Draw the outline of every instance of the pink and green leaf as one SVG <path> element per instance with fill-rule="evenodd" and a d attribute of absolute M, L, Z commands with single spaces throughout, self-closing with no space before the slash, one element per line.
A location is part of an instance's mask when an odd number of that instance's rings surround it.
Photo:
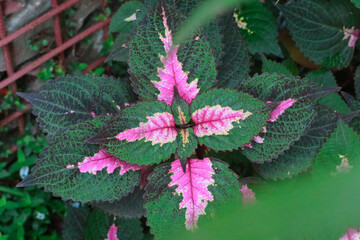
<path fill-rule="evenodd" d="M 82 173 L 86 172 L 89 173 L 96 175 L 97 172 L 102 170 L 102 169 L 106 168 L 108 173 L 112 174 L 116 168 L 120 167 L 120 171 L 119 174 L 122 175 L 131 170 L 133 171 L 140 170 L 143 168 L 135 164 L 130 164 L 117 158 L 103 150 L 101 150 L 92 157 L 85 157 L 83 161 L 78 163 L 77 166 Z M 74 168 L 74 166 L 68 164 L 67 168 Z"/>
<path fill-rule="evenodd" d="M 171 105 L 174 98 L 174 86 L 180 95 L 187 103 L 191 103 L 198 93 L 206 91 L 214 84 L 216 75 L 215 63 L 211 48 L 208 43 L 204 40 L 204 36 L 198 33 L 180 45 L 173 44 L 173 35 L 179 28 L 185 17 L 170 5 L 163 2 L 158 2 L 150 11 L 141 24 L 137 28 L 133 39 L 130 45 L 129 62 L 131 77 L 135 91 L 144 99 L 164 101 L 167 105 Z"/>
<path fill-rule="evenodd" d="M 180 160 L 176 160 L 170 164 L 165 164 L 156 168 L 149 178 L 149 183 L 146 189 L 145 199 L 146 201 L 145 207 L 147 212 L 148 223 L 156 238 L 161 239 L 166 239 L 166 236 L 170 236 L 180 231 L 196 229 L 203 219 L 210 216 L 214 210 L 214 206 L 227 199 L 238 199 L 241 197 L 237 180 L 237 176 L 229 170 L 227 164 L 215 159 L 206 158 L 204 159 L 188 159 L 185 172 L 183 171 Z"/>
<path fill-rule="evenodd" d="M 316 104 L 316 99 L 327 95 L 337 90 L 337 88 L 327 87 L 323 87 L 311 82 L 306 79 L 301 79 L 297 77 L 283 75 L 274 73 L 273 74 L 265 73 L 264 74 L 255 76 L 243 82 L 241 88 L 261 100 L 268 102 L 280 103 L 276 109 L 272 112 L 270 117 L 266 126 L 266 132 L 261 132 L 257 135 L 263 139 L 262 143 L 255 142 L 251 142 L 251 148 L 245 147 L 243 153 L 248 157 L 250 161 L 261 163 L 270 161 L 276 158 L 290 148 L 290 146 L 299 140 L 301 136 L 305 134 L 316 115 L 314 108 Z"/>
<path fill-rule="evenodd" d="M 49 144 L 38 160 L 30 175 L 25 178 L 18 186 L 25 186 L 36 185 L 43 188 L 64 199 L 71 199 L 75 201 L 87 202 L 104 200 L 109 201 L 119 199 L 133 191 L 134 187 L 139 184 L 140 171 L 135 171 L 134 166 L 130 167 L 125 164 L 118 167 L 114 162 L 107 159 L 83 165 L 84 160 L 91 156 L 97 159 L 99 149 L 98 145 L 86 143 L 85 140 L 101 129 L 106 123 L 107 117 L 100 117 L 92 120 L 77 124 L 72 128 L 64 132 L 53 137 Z M 79 168 L 75 167 L 80 163 Z M 91 170 L 92 174 L 87 173 Z"/>
<path fill-rule="evenodd" d="M 170 108 L 163 102 L 153 101 L 155 102 L 140 102 L 123 110 L 120 114 L 112 118 L 109 123 L 95 138 L 101 138 L 109 141 L 104 144 L 106 152 L 113 155 L 118 158 L 132 164 L 143 165 L 158 163 L 170 157 L 170 155 L 176 152 L 178 131 L 175 128 L 175 121 Z"/>
<path fill-rule="evenodd" d="M 272 162 L 265 162 L 261 164 L 253 164 L 254 170 L 266 179 L 276 180 L 280 179 L 281 180 L 288 179 L 308 170 L 313 165 L 315 157 L 325 142 L 336 128 L 339 117 L 332 109 L 322 105 L 316 109 L 318 113 L 316 119 L 311 124 L 308 132 L 300 138 L 300 140 L 294 143 L 289 150 Z"/>
<path fill-rule="evenodd" d="M 245 93 L 227 89 L 216 89 L 198 96 L 191 105 L 191 118 L 195 124 L 194 129 L 195 136 L 197 136 L 199 143 L 215 150 L 232 150 L 241 147 L 256 135 L 261 129 L 265 125 L 266 121 L 269 117 L 270 109 L 262 102 Z"/>

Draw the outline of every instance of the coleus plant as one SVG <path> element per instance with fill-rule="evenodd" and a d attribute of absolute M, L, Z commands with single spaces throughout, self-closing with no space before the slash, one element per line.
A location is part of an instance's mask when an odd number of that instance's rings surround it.
<path fill-rule="evenodd" d="M 335 111 L 333 107 L 319 104 L 322 99 L 340 89 L 335 85 L 318 84 L 314 81 L 292 76 L 285 66 L 277 67 L 278 63 L 268 64 L 268 72 L 249 78 L 250 63 L 247 45 L 248 40 L 251 53 L 271 53 L 282 57 L 281 49 L 277 43 L 266 49 L 266 41 L 275 40 L 271 38 L 258 39 L 261 29 L 252 36 L 249 28 L 253 24 L 251 11 L 265 11 L 267 19 L 273 17 L 261 3 L 246 5 L 221 16 L 180 43 L 175 42 L 175 34 L 200 1 L 167 1 L 127 2 L 119 9 L 110 25 L 110 31 L 119 34 L 109 59 L 128 62 L 130 79 L 120 79 L 104 76 L 79 75 L 62 77 L 48 82 L 38 92 L 18 94 L 30 102 L 41 127 L 47 134 L 49 145 L 40 156 L 31 174 L 17 186 L 37 185 L 64 199 L 90 204 L 92 208 L 69 205 L 65 226 L 71 227 L 73 218 L 78 219 L 88 229 L 77 229 L 77 238 L 66 228 L 64 234 L 69 239 L 142 239 L 139 217 L 145 216 L 149 227 L 156 238 L 162 239 L 184 230 L 195 230 L 208 218 L 217 213 L 215 208 L 230 199 L 256 202 L 254 192 L 245 185 L 239 184 L 237 173 L 229 169 L 226 156 L 222 161 L 216 158 L 218 151 L 232 152 L 250 161 L 251 168 L 267 179 L 285 179 L 306 171 L 313 165 L 316 156 L 323 144 L 336 128 L 339 119 L 349 122 L 355 115 L 350 113 L 345 115 Z M 327 67 L 333 65 L 333 58 L 342 59 L 341 65 L 349 64 L 348 57 L 353 54 L 357 33 L 355 29 L 348 31 L 354 17 L 343 17 L 350 24 L 343 27 L 345 34 L 338 49 L 346 48 L 341 54 L 314 61 Z M 290 31 L 295 20 L 290 6 L 278 7 L 288 19 Z M 122 229 L 131 222 L 132 226 L 126 233 Z M 100 221 L 99 231 L 93 225 Z M 286 71 L 279 74 L 277 68 Z M 305 0 L 304 4 L 313 4 Z"/>

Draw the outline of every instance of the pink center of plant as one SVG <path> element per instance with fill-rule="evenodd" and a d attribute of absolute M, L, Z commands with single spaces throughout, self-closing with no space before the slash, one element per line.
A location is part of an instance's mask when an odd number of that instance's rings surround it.
<path fill-rule="evenodd" d="M 112 224 L 109 229 L 107 236 L 108 237 L 104 240 L 120 240 L 117 237 L 117 233 L 118 227 L 114 224 Z"/>
<path fill-rule="evenodd" d="M 130 164 L 116 158 L 112 155 L 107 153 L 103 150 L 101 150 L 92 157 L 85 157 L 83 161 L 82 162 L 78 162 L 78 166 L 79 170 L 83 173 L 87 172 L 96 175 L 97 171 L 101 171 L 102 169 L 107 168 L 107 172 L 110 174 L 113 173 L 116 168 L 120 167 L 120 171 L 119 174 L 122 175 L 131 170 L 133 170 L 133 171 L 142 169 L 143 168 L 135 164 Z M 74 165 L 69 165 L 65 168 L 74 168 Z"/>
<path fill-rule="evenodd" d="M 177 132 L 175 128 L 175 123 L 174 118 L 168 111 L 163 113 L 155 113 L 154 116 L 147 117 L 148 121 L 145 123 L 140 123 L 139 127 L 126 130 L 118 134 L 116 138 L 120 140 L 126 140 L 132 142 L 145 138 L 145 141 L 151 141 L 153 145 L 160 143 L 161 146 L 166 143 L 175 141 L 177 136 Z"/>
<path fill-rule="evenodd" d="M 177 185 L 176 192 L 184 197 L 179 206 L 179 209 L 186 208 L 185 221 L 186 228 L 189 230 L 196 229 L 199 215 L 205 215 L 205 209 L 209 201 L 213 201 L 214 200 L 213 196 L 209 190 L 208 191 L 208 186 L 214 184 L 214 180 L 211 176 L 215 173 L 212 167 L 212 164 L 209 158 L 204 158 L 203 160 L 195 159 L 188 159 L 185 174 L 181 166 L 180 160 L 176 160 L 171 163 L 171 169 L 168 171 L 173 174 L 171 176 L 171 182 L 167 185 L 170 187 Z"/>
<path fill-rule="evenodd" d="M 179 45 L 173 45 L 172 38 L 172 34 L 167 23 L 167 20 L 164 8 L 162 8 L 163 20 L 163 24 L 165 28 L 165 36 L 163 36 L 159 33 L 160 38 L 164 45 L 164 48 L 166 53 L 166 57 L 161 56 L 161 61 L 165 68 L 158 68 L 158 75 L 157 75 L 160 79 L 160 81 L 151 81 L 160 92 L 158 96 L 158 101 L 165 101 L 166 105 L 171 105 L 174 97 L 174 87 L 176 87 L 178 91 L 180 96 L 189 104 L 194 100 L 200 90 L 197 87 L 198 79 L 193 80 L 190 84 L 187 83 L 188 77 L 188 72 L 184 72 L 182 68 L 182 63 L 178 59 L 177 54 Z"/>
<path fill-rule="evenodd" d="M 195 124 L 194 132 L 197 137 L 210 136 L 214 134 L 217 135 L 228 135 L 228 132 L 234 127 L 232 122 L 238 122 L 245 119 L 253 113 L 248 111 L 244 113 L 244 110 L 235 111 L 228 107 L 221 107 L 220 105 L 216 105 L 211 107 L 210 106 L 206 106 L 203 108 L 195 111 L 191 116 L 191 117 Z"/>

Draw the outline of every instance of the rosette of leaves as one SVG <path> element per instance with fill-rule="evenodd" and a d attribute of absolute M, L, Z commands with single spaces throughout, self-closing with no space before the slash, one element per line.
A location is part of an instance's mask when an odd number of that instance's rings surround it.
<path fill-rule="evenodd" d="M 129 40 L 129 69 L 131 84 L 137 97 L 133 93 L 128 82 L 104 76 L 69 76 L 48 82 L 39 92 L 21 95 L 31 103 L 40 125 L 49 137 L 49 145 L 39 158 L 31 174 L 22 181 L 19 186 L 37 185 L 64 199 L 90 203 L 96 210 L 89 214 L 89 219 L 104 219 L 87 221 L 103 221 L 108 229 L 108 236 L 115 236 L 122 223 L 106 217 L 105 213 L 121 218 L 138 218 L 144 214 L 151 229 L 157 238 L 166 238 L 179 231 L 195 229 L 215 212 L 215 207 L 228 199 L 241 199 L 238 176 L 221 160 L 204 156 L 203 152 L 209 149 L 217 151 L 232 151 L 241 148 L 251 162 L 263 162 L 276 158 L 307 132 L 316 115 L 316 99 L 326 95 L 335 89 L 313 84 L 303 79 L 276 74 L 262 74 L 244 81 L 244 71 L 235 71 L 230 74 L 239 73 L 243 77 L 233 78 L 223 69 L 232 68 L 216 61 L 214 55 L 222 56 L 222 61 L 230 61 L 230 52 L 215 53 L 206 33 L 200 29 L 179 45 L 173 42 L 174 35 L 186 18 L 173 4 L 159 1 L 149 7 L 145 4 L 139 7 L 140 11 L 134 15 L 126 11 L 126 18 L 117 16 L 122 22 L 130 18 L 135 29 Z M 220 21 L 234 24 L 228 17 L 219 21 L 219 34 L 228 33 L 239 37 L 240 30 L 232 25 L 225 27 Z M 235 47 L 237 39 L 228 39 L 224 43 L 239 53 L 240 49 Z M 247 53 L 236 55 L 236 63 L 243 61 L 249 66 Z M 114 23 L 112 29 L 125 28 L 121 23 Z M 236 86 L 237 90 L 214 88 Z M 103 238 L 106 231 L 102 230 L 99 236 Z M 132 4 L 132 11 L 138 7 Z M 275 137 L 278 132 L 282 137 Z M 126 23 L 126 29 L 131 29 Z"/>

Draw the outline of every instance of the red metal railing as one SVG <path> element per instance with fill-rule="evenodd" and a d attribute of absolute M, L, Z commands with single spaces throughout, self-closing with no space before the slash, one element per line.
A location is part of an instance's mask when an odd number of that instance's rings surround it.
<path fill-rule="evenodd" d="M 61 64 L 64 64 L 65 58 L 64 51 L 101 28 L 104 28 L 104 37 L 106 40 L 107 32 L 107 27 L 111 19 L 110 18 L 105 21 L 98 22 L 72 38 L 63 43 L 60 24 L 59 14 L 82 0 L 69 0 L 59 5 L 58 4 L 57 0 L 51 0 L 52 6 L 51 10 L 14 32 L 6 36 L 6 32 L 4 20 L 4 1 L 0 0 L 0 46 L 3 50 L 4 59 L 7 73 L 7 78 L 0 81 L 0 89 L 1 89 L 10 85 L 10 88 L 13 96 L 15 96 L 17 91 L 16 81 L 25 75 L 50 59 L 58 56 Z M 24 67 L 15 72 L 12 64 L 12 60 L 10 52 L 9 44 L 17 38 L 25 34 L 25 33 L 53 17 L 54 17 L 54 30 L 57 47 L 28 64 Z M 20 133 L 21 135 L 24 131 L 24 123 L 22 115 L 27 112 L 30 108 L 28 105 L 26 110 L 17 111 L 0 121 L 0 128 L 5 126 L 11 122 L 17 119 Z M 90 64 L 88 66 L 83 72 L 91 71 L 103 63 L 105 58 L 101 57 Z M 106 6 L 106 0 L 103 0 L 103 6 Z"/>

